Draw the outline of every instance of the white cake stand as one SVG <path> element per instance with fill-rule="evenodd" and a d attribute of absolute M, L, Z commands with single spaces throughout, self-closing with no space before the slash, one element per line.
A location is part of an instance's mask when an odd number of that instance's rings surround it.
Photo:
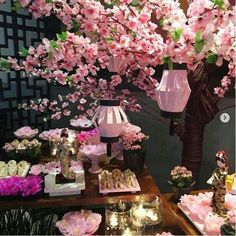
<path fill-rule="evenodd" d="M 81 153 L 85 155 L 89 160 L 91 160 L 92 165 L 91 166 L 88 170 L 90 173 L 100 173 L 103 169 L 99 166 L 99 162 L 106 157 L 106 144 L 101 143 L 97 145 L 86 145 L 82 148 Z"/>

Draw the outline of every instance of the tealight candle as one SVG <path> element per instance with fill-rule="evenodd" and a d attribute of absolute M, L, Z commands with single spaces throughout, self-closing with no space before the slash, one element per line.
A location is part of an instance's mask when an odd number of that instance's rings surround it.
<path fill-rule="evenodd" d="M 130 229 L 128 228 L 126 228 L 126 231 L 125 229 L 122 235 L 123 236 L 131 236 L 132 235 Z"/>
<path fill-rule="evenodd" d="M 146 216 L 146 211 L 141 204 L 140 206 L 139 204 L 139 207 L 133 211 L 135 212 L 133 213 L 136 218 L 140 220 L 144 219 Z"/>
<path fill-rule="evenodd" d="M 157 214 L 152 211 L 154 210 L 147 210 L 146 213 L 146 217 L 147 217 L 153 221 L 157 221 L 158 219 L 158 218 Z"/>
<path fill-rule="evenodd" d="M 110 226 L 114 228 L 114 227 L 118 226 L 118 220 L 117 216 L 113 215 L 111 215 L 109 225 L 110 223 Z"/>

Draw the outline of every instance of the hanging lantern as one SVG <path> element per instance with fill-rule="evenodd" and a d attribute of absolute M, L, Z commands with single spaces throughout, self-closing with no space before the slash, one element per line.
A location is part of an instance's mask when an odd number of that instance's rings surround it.
<path fill-rule="evenodd" d="M 111 143 L 114 143 L 119 141 L 119 137 L 122 131 L 123 124 L 127 122 L 128 122 L 127 116 L 123 110 L 120 106 L 120 104 L 119 100 L 111 99 L 109 100 L 102 100 L 100 101 L 100 105 L 97 109 L 92 120 L 95 125 L 99 127 L 100 133 L 100 141 L 108 144 L 107 147 L 107 156 L 111 156 Z"/>
<path fill-rule="evenodd" d="M 165 63 L 161 81 L 156 90 L 156 97 L 158 104 L 160 108 L 160 112 L 161 116 L 166 118 L 170 118 L 171 120 L 170 134 L 173 135 L 173 120 L 181 118 L 184 109 L 190 96 L 191 90 L 188 83 L 187 76 L 186 64 L 179 64 L 173 63 L 173 70 L 168 70 Z"/>
<path fill-rule="evenodd" d="M 180 118 L 184 109 L 186 105 L 191 92 L 191 90 L 188 83 L 187 76 L 186 64 L 174 64 L 173 66 L 173 70 L 167 70 L 166 65 L 164 65 L 164 68 L 162 78 L 160 83 L 156 89 L 156 95 L 157 101 L 161 111 L 160 111 L 162 116 L 166 118 L 176 119 Z"/>
<path fill-rule="evenodd" d="M 124 70 L 127 66 L 127 59 L 120 55 L 114 55 L 109 58 L 109 65 L 108 63 L 107 68 L 109 72 L 118 73 L 122 70 Z"/>

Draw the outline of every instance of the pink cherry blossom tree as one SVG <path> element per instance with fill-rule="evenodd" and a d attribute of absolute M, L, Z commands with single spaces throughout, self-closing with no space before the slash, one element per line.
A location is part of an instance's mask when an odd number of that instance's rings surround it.
<path fill-rule="evenodd" d="M 187 63 L 189 71 L 190 85 L 192 80 L 192 90 L 196 90 L 193 85 L 200 72 L 206 82 L 208 78 L 206 63 L 221 66 L 224 60 L 228 62 L 228 72 L 214 92 L 219 97 L 223 97 L 228 90 L 236 73 L 234 60 L 235 56 L 235 44 L 234 40 L 235 24 L 235 7 L 231 8 L 228 0 L 195 0 L 191 2 L 185 14 L 177 0 L 105 0 L 101 1 L 91 0 L 16 0 L 15 9 L 22 7 L 28 9 L 36 18 L 54 15 L 65 25 L 67 31 L 61 33 L 53 40 L 43 39 L 41 44 L 36 47 L 23 48 L 20 55 L 26 57 L 21 64 L 14 58 L 1 58 L 0 63 L 0 68 L 7 70 L 13 69 L 25 71 L 28 76 L 40 77 L 44 78 L 50 83 L 58 83 L 72 88 L 72 92 L 64 96 L 59 95 L 57 101 L 49 101 L 46 97 L 30 103 L 19 106 L 26 109 L 33 109 L 44 112 L 47 107 L 52 111 L 51 119 L 60 119 L 62 115 L 70 116 L 70 103 L 76 103 L 78 110 L 83 111 L 88 105 L 87 115 L 92 115 L 99 99 L 104 98 L 117 98 L 121 100 L 122 106 L 133 111 L 137 111 L 141 108 L 128 89 L 117 89 L 122 82 L 130 83 L 145 91 L 148 96 L 155 100 L 155 88 L 158 82 L 154 75 L 156 66 L 166 63 L 171 69 L 174 63 Z M 176 125 L 176 131 L 182 137 L 185 151 L 185 144 L 190 137 L 185 135 L 183 129 Z M 183 154 L 183 160 L 191 158 L 191 150 Z M 187 107 L 187 111 L 191 110 L 193 100 L 191 96 Z M 195 173 L 192 166 L 188 166 L 189 161 L 184 164 Z M 199 138 L 201 143 L 202 133 L 207 120 L 204 124 Z M 201 88 L 201 97 L 206 91 Z M 203 95 L 207 102 L 210 97 Z M 202 146 L 198 144 L 200 154 Z M 186 125 L 185 130 L 190 129 Z M 197 158 L 201 158 L 198 153 Z"/>

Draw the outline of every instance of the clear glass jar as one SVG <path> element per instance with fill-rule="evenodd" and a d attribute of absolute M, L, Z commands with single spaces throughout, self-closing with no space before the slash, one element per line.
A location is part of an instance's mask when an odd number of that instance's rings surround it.
<path fill-rule="evenodd" d="M 162 232 L 163 221 L 162 216 L 163 208 L 162 203 L 159 197 L 157 195 L 155 199 L 156 200 L 149 202 L 145 202 L 133 203 L 133 206 L 131 211 L 131 215 L 132 227 L 134 228 L 141 229 L 143 226 L 143 234 L 146 235 L 154 235 L 158 233 Z"/>
<path fill-rule="evenodd" d="M 113 235 L 122 234 L 122 233 L 130 224 L 130 213 L 132 205 L 131 203 L 127 203 L 119 202 L 120 203 L 115 203 L 107 205 L 106 204 L 105 210 L 106 228 L 106 235 Z"/>

